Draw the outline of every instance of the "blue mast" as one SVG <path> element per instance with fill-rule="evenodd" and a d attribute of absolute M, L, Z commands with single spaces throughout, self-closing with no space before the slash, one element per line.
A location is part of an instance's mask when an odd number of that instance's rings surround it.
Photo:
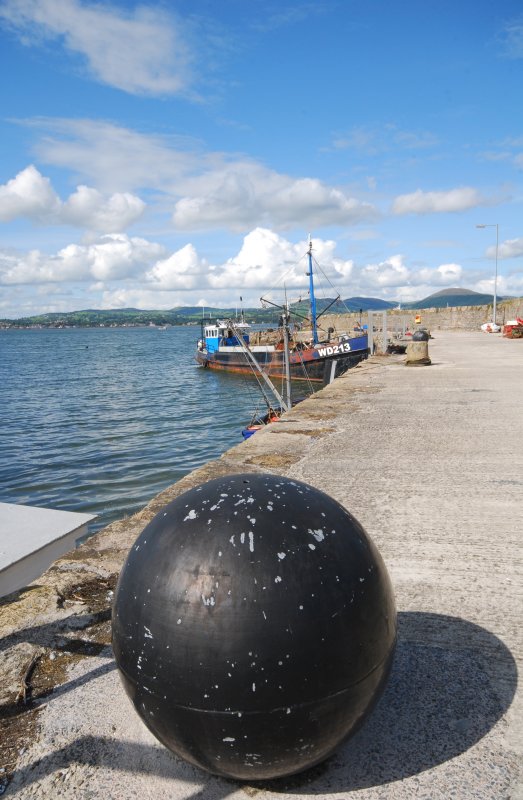
<path fill-rule="evenodd" d="M 309 277 L 310 310 L 311 316 L 311 325 L 314 345 L 318 343 L 318 337 L 316 319 L 316 303 L 314 291 L 313 273 L 312 254 L 312 240 L 310 236 L 309 237 L 308 264 L 309 270 L 307 274 Z"/>

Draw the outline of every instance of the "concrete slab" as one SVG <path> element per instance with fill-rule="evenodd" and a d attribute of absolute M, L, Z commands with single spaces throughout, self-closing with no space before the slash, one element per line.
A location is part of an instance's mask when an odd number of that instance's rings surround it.
<path fill-rule="evenodd" d="M 87 525 L 97 517 L 95 515 L 0 502 L 0 597 L 7 595 L 25 586 L 42 574 L 57 558 L 76 546 L 77 541 L 87 534 Z"/>
<path fill-rule="evenodd" d="M 18 665 L 37 655 L 37 668 L 25 681 L 32 698 L 26 713 L 13 714 L 14 703 L 5 706 L 6 733 L 17 746 L 10 751 L 8 792 L 14 797 L 111 798 L 185 798 L 195 800 L 276 796 L 280 799 L 356 797 L 360 800 L 449 800 L 523 800 L 523 694 L 517 678 L 523 659 L 522 609 L 523 437 L 523 343 L 486 334 L 439 332 L 430 343 L 431 367 L 405 368 L 402 357 L 376 358 L 348 373 L 284 418 L 168 489 L 137 516 L 109 527 L 77 551 L 77 562 L 68 557 L 53 565 L 41 588 L 0 609 L 0 648 L 5 657 L 1 683 L 8 686 Z M 381 551 L 392 578 L 398 607 L 399 633 L 397 652 L 387 689 L 365 726 L 324 765 L 294 778 L 263 786 L 240 784 L 204 774 L 170 755 L 142 725 L 121 688 L 109 645 L 107 614 L 111 592 L 88 594 L 97 575 L 105 581 L 141 529 L 163 505 L 185 489 L 221 474 L 263 470 L 302 479 L 336 497 L 360 520 Z M 52 695 L 39 690 L 46 670 L 62 662 Z M 51 589 L 58 581 L 63 596 L 60 604 Z"/>

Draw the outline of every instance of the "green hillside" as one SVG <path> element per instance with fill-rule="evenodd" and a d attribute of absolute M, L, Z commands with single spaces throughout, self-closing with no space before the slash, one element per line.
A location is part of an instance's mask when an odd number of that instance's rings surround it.
<path fill-rule="evenodd" d="M 130 308 L 105 310 L 89 309 L 64 313 L 50 313 L 11 320 L 7 319 L 0 320 L 0 327 L 46 327 L 50 328 L 73 327 L 96 327 L 188 325 L 200 325 L 204 314 L 206 320 L 234 318 L 238 316 L 239 308 L 228 308 L 189 306 L 181 306 L 165 311 Z M 435 293 L 421 300 L 400 305 L 405 309 L 421 309 L 493 304 L 493 295 L 479 293 L 461 288 L 450 288 Z M 359 296 L 336 301 L 332 298 L 317 299 L 317 314 L 325 312 L 334 314 L 366 312 L 370 310 L 386 310 L 398 307 L 398 303 L 379 299 Z M 246 320 L 251 323 L 262 324 L 272 327 L 278 325 L 280 311 L 276 307 L 270 306 L 266 308 L 248 308 L 243 310 Z M 305 319 L 309 312 L 309 305 L 306 299 L 290 306 L 297 319 Z M 499 301 L 507 298 L 498 297 Z"/>

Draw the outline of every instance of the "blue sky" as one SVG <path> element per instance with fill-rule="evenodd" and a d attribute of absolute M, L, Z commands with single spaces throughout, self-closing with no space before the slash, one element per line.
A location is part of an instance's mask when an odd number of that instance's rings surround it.
<path fill-rule="evenodd" d="M 0 0 L 1 134 L 0 187 L 0 317 L 12 318 L 41 312 L 113 307 L 166 308 L 182 305 L 253 305 L 286 274 L 285 284 L 292 297 L 307 287 L 303 257 L 310 232 L 325 294 L 374 296 L 406 302 L 452 286 L 492 292 L 498 227 L 498 294 L 523 295 L 523 6 L 519 0 L 397 0 L 272 2 L 241 0 L 174 0 L 165 3 L 89 2 L 82 0 Z"/>

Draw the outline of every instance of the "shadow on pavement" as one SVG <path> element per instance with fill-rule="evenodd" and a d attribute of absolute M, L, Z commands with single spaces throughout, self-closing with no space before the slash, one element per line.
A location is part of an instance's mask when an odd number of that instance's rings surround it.
<path fill-rule="evenodd" d="M 322 775 L 314 776 L 315 769 L 298 776 L 262 784 L 274 792 L 322 794 L 329 792 L 345 792 L 385 784 L 415 775 L 453 758 L 466 751 L 487 734 L 509 707 L 517 686 L 517 668 L 510 651 L 498 638 L 483 628 L 459 618 L 426 613 L 404 612 L 398 614 L 398 642 L 394 662 L 386 689 L 373 712 L 362 728 L 337 751 L 322 768 Z"/>
<path fill-rule="evenodd" d="M 398 614 L 399 631 L 396 655 L 386 690 L 365 725 L 325 763 L 296 776 L 251 785 L 276 793 L 322 795 L 356 790 L 400 780 L 434 767 L 463 753 L 486 735 L 510 706 L 517 684 L 517 670 L 511 653 L 497 637 L 480 627 L 459 618 L 425 613 L 408 612 Z M 246 785 L 208 775 L 174 757 L 164 748 L 95 736 L 83 736 L 65 748 L 50 754 L 36 764 L 26 766 L 15 775 L 16 786 L 25 786 L 72 763 L 83 764 L 201 784 L 190 800 L 221 800 Z"/>

